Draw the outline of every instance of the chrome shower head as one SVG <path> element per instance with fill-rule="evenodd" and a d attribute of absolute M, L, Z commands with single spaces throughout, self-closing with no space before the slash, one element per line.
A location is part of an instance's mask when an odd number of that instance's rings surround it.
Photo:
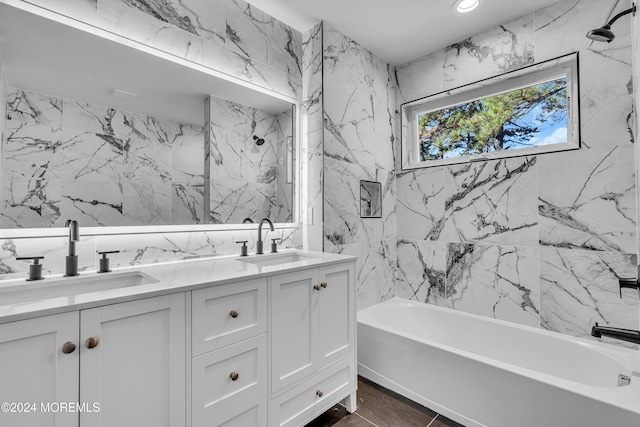
<path fill-rule="evenodd" d="M 589 31 L 585 36 L 590 39 L 595 41 L 606 42 L 610 43 L 615 37 L 614 33 L 611 30 L 611 25 L 621 17 L 631 13 L 635 14 L 636 9 L 635 2 L 632 7 L 616 15 L 606 24 L 602 27 Z"/>

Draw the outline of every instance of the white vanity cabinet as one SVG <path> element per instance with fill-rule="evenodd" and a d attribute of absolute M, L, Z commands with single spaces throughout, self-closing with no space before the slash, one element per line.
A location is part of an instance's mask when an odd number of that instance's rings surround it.
<path fill-rule="evenodd" d="M 31 402 L 37 404 L 37 413 L 0 414 L 0 423 L 3 427 L 42 426 L 77 426 L 79 420 L 81 427 L 128 425 L 180 426 L 185 424 L 185 301 L 184 292 L 172 295 L 157 297 L 4 324 L 0 325 L 0 400 L 4 402 Z M 42 411 L 41 404 L 73 403 L 86 404 L 88 409 L 81 412 L 58 410 Z M 92 405 L 99 404 L 99 410 Z"/>
<path fill-rule="evenodd" d="M 145 298 L 141 295 L 126 295 L 127 301 L 114 303 L 114 299 L 96 300 L 85 310 L 82 302 L 60 307 L 72 311 L 37 317 L 41 310 L 29 312 L 33 318 L 0 324 L 0 402 L 15 402 L 18 413 L 0 412 L 0 427 L 108 427 L 112 426 L 197 427 L 255 427 L 302 426 L 341 400 L 350 412 L 355 411 L 356 372 L 354 259 L 330 254 L 303 255 L 295 258 L 313 260 L 303 264 L 293 261 L 270 265 L 268 255 L 258 259 L 268 263 L 261 267 L 245 267 L 232 257 L 214 262 L 240 274 L 208 283 L 210 265 L 195 270 L 190 283 L 161 289 L 164 295 Z M 59 410 L 43 412 L 40 405 L 83 404 L 81 412 Z M 36 403 L 33 413 L 25 413 L 24 404 Z M 55 300 L 42 300 L 45 308 Z"/>
<path fill-rule="evenodd" d="M 355 358 L 355 284 L 353 263 L 342 263 L 277 275 L 271 278 L 271 386 L 272 398 L 270 420 L 272 426 L 296 426 L 312 418 L 354 391 L 356 387 Z M 354 401 L 348 403 L 349 409 L 353 410 Z"/>

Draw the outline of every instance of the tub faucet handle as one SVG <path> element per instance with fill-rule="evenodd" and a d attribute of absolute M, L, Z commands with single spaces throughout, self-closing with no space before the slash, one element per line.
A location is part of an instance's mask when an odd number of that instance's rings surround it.
<path fill-rule="evenodd" d="M 622 289 L 625 288 L 637 289 L 640 294 L 640 284 L 637 279 L 627 278 L 622 278 L 620 279 L 619 280 L 619 290 L 620 298 L 622 298 Z"/>

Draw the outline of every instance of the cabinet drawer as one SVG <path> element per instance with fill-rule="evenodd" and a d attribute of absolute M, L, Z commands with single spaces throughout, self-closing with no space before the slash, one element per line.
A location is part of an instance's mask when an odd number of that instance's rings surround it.
<path fill-rule="evenodd" d="M 193 424 L 207 423 L 222 412 L 243 401 L 255 397 L 259 394 L 266 395 L 267 391 L 267 341 L 266 334 L 194 358 L 192 362 L 192 416 Z"/>
<path fill-rule="evenodd" d="M 342 394 L 346 394 L 355 387 L 355 381 L 356 377 L 354 360 L 352 356 L 328 367 L 312 379 L 286 392 L 272 401 L 271 419 L 274 426 L 296 426 L 318 413 L 327 409 L 336 402 L 336 397 Z"/>
<path fill-rule="evenodd" d="M 197 356 L 258 335 L 266 332 L 267 279 L 258 279 L 249 281 L 236 283 L 192 291 L 192 355 Z"/>
<path fill-rule="evenodd" d="M 263 427 L 266 425 L 267 413 L 267 397 L 264 392 L 262 395 L 246 400 L 226 411 L 199 424 L 193 424 L 194 427 Z"/>

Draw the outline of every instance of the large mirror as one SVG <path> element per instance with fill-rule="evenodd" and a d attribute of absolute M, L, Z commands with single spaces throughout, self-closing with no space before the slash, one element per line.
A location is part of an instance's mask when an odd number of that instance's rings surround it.
<path fill-rule="evenodd" d="M 6 119 L 2 128 L 2 203 L 0 213 L 0 229 L 63 227 L 65 219 L 72 218 L 89 227 L 162 225 L 237 224 L 267 217 L 278 223 L 294 222 L 297 114 L 295 101 L 216 76 L 215 72 L 129 41 L 124 44 L 119 36 L 103 37 L 0 3 L 0 59 L 2 66 L 0 89 L 0 110 Z"/>

